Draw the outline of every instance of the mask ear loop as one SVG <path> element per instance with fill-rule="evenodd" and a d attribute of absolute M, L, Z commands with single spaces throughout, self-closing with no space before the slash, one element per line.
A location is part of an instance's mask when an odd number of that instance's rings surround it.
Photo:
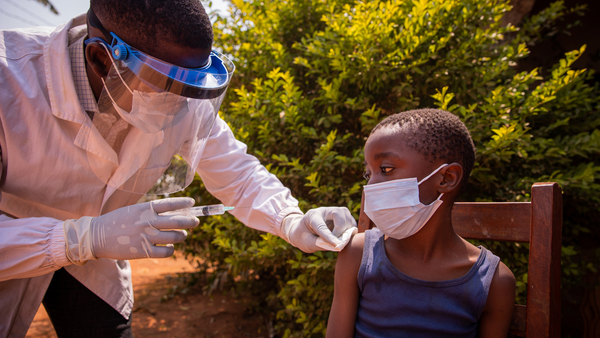
<path fill-rule="evenodd" d="M 133 97 L 133 92 L 126 83 L 122 77 L 119 72 L 112 56 L 112 54 L 104 43 L 100 43 L 105 49 L 111 60 L 112 66 L 113 67 L 115 68 L 115 72 L 119 77 L 121 79 L 122 83 L 126 89 L 130 92 Z M 101 77 L 101 81 L 103 82 L 104 90 L 114 104 L 116 105 L 116 102 L 107 88 L 104 78 Z"/>
<path fill-rule="evenodd" d="M 428 179 L 438 172 L 440 170 L 443 168 L 448 166 L 448 164 L 443 164 L 427 176 L 420 181 L 418 183 L 419 186 L 420 184 Z M 443 195 L 443 193 L 440 193 L 440 194 L 436 200 L 436 201 L 441 199 Z"/>
<path fill-rule="evenodd" d="M 133 92 L 129 87 L 122 77 L 119 71 L 118 70 L 111 53 L 108 49 L 105 44 L 101 43 L 107 52 L 111 60 L 112 66 L 115 67 L 117 75 L 118 75 L 121 80 L 123 84 L 131 94 L 133 97 Z M 102 77 L 103 84 L 105 84 L 104 80 Z M 111 98 L 112 100 L 112 95 Z"/>

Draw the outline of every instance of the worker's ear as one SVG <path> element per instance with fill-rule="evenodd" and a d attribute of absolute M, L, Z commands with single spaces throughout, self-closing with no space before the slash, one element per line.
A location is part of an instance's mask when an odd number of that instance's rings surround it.
<path fill-rule="evenodd" d="M 458 189 L 462 180 L 463 170 L 462 166 L 458 163 L 454 162 L 445 167 L 440 170 L 443 176 L 443 179 L 438 188 L 438 192 L 446 194 L 454 191 L 458 192 Z"/>
<path fill-rule="evenodd" d="M 92 42 L 86 45 L 85 52 L 86 60 L 96 75 L 101 78 L 105 78 L 109 71 L 112 64 L 112 61 L 105 47 L 101 43 L 97 42 Z"/>

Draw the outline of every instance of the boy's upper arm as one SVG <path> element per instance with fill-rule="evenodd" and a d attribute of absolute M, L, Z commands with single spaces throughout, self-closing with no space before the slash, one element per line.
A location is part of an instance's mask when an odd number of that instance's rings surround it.
<path fill-rule="evenodd" d="M 335 272 L 334 293 L 334 298 L 329 317 L 327 329 L 327 337 L 353 337 L 359 296 L 359 291 L 357 279 L 362 257 L 364 242 L 364 234 L 361 233 L 354 236 L 343 250 L 338 255 Z"/>
<path fill-rule="evenodd" d="M 514 276 L 510 270 L 504 263 L 500 262 L 493 278 L 488 295 L 487 301 L 480 319 L 479 330 L 479 337 L 487 338 L 488 337 L 507 337 L 509 328 L 511 322 L 514 306 L 515 292 L 516 286 Z"/>

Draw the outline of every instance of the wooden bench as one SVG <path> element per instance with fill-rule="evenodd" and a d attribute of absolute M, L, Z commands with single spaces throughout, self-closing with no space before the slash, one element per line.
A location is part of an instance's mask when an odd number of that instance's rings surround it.
<path fill-rule="evenodd" d="M 555 183 L 535 183 L 532 187 L 531 202 L 457 202 L 453 208 L 452 219 L 455 230 L 461 237 L 470 239 L 508 241 L 526 243 L 530 244 L 527 291 L 527 306 L 515 305 L 510 331 L 512 335 L 523 337 L 560 337 L 560 293 L 562 221 L 562 195 L 560 187 Z M 362 203 L 358 225 L 360 233 L 375 226 L 362 210 Z"/>

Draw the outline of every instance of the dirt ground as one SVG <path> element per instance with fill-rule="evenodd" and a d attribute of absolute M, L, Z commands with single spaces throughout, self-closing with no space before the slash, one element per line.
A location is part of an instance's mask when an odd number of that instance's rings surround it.
<path fill-rule="evenodd" d="M 144 338 L 175 337 L 179 338 L 238 337 L 267 337 L 272 336 L 264 320 L 258 315 L 251 316 L 245 313 L 244 299 L 236 299 L 231 296 L 216 291 L 210 296 L 203 295 L 200 291 L 191 291 L 186 294 L 177 294 L 171 297 L 165 297 L 173 286 L 177 284 L 176 279 L 178 272 L 191 272 L 193 268 L 188 261 L 182 258 L 170 259 L 148 259 L 131 261 L 135 299 L 132 328 L 134 336 L 138 338 Z M 43 306 L 40 307 L 26 336 L 27 337 L 56 338 L 55 332 Z"/>

